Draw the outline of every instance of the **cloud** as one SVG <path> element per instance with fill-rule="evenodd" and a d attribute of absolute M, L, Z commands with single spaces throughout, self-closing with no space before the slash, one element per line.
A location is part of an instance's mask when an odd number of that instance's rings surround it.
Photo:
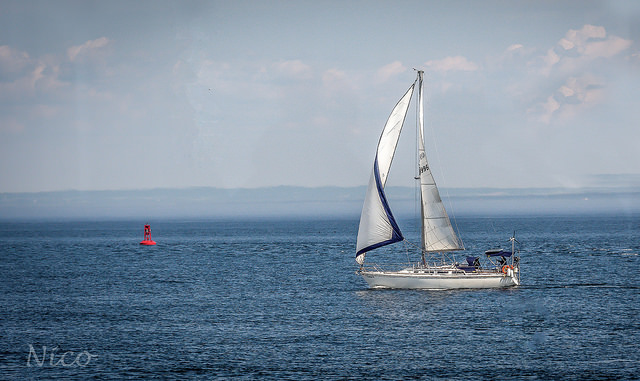
<path fill-rule="evenodd" d="M 101 37 L 97 39 L 87 41 L 81 45 L 71 47 L 67 49 L 67 54 L 69 61 L 73 62 L 83 57 L 89 57 L 93 55 L 100 50 L 108 45 L 111 41 L 106 37 Z"/>
<path fill-rule="evenodd" d="M 341 82 L 346 80 L 347 78 L 347 74 L 343 71 L 338 69 L 332 68 L 334 69 L 329 69 L 324 72 L 322 77 L 324 83 L 333 83 L 337 81 Z"/>
<path fill-rule="evenodd" d="M 521 44 L 514 44 L 510 46 L 506 49 L 507 52 L 511 52 L 522 49 L 524 46 Z"/>
<path fill-rule="evenodd" d="M 593 39 L 602 39 L 606 37 L 606 31 L 604 27 L 599 26 L 595 26 L 587 24 L 583 26 L 582 30 L 575 30 L 571 29 L 566 33 L 565 38 L 561 39 L 559 43 L 568 50 L 574 47 L 580 48 L 585 46 L 588 40 Z"/>
<path fill-rule="evenodd" d="M 428 61 L 424 64 L 427 70 L 438 72 L 461 71 L 477 71 L 479 68 L 479 66 L 465 57 L 461 56 L 456 56 L 452 57 L 447 57 L 441 60 L 432 60 Z"/>
<path fill-rule="evenodd" d="M 603 81 L 590 75 L 585 75 L 580 77 L 571 77 L 551 95 L 547 97 L 546 102 L 535 105 L 527 111 L 530 113 L 536 115 L 538 120 L 547 124 L 556 119 L 561 121 L 571 119 L 583 112 L 594 105 L 600 103 L 604 97 L 604 88 Z"/>
<path fill-rule="evenodd" d="M 616 55 L 627 49 L 631 46 L 632 41 L 621 38 L 617 36 L 607 36 L 605 28 L 600 26 L 586 25 L 581 30 L 569 30 L 563 39 L 560 40 L 558 44 L 567 51 L 575 50 L 579 56 L 589 60 L 597 58 L 608 58 Z"/>
<path fill-rule="evenodd" d="M 322 77 L 322 81 L 324 88 L 332 92 L 351 88 L 348 75 L 344 71 L 337 69 L 328 69 L 323 73 Z"/>
<path fill-rule="evenodd" d="M 627 49 L 632 45 L 632 41 L 623 39 L 619 37 L 615 36 L 611 36 L 605 41 L 597 41 L 586 45 L 584 53 L 586 57 L 595 58 L 601 57 L 606 58 L 612 57 L 618 54 Z"/>
<path fill-rule="evenodd" d="M 95 71 L 95 67 L 103 67 L 104 48 L 110 44 L 110 39 L 103 37 L 94 40 L 90 40 L 80 45 L 62 49 L 57 53 L 31 57 L 28 53 L 10 46 L 0 46 L 0 96 L 2 116 L 0 131 L 19 134 L 26 133 L 44 126 L 58 125 L 67 127 L 73 125 L 72 120 L 77 120 L 94 102 L 95 95 L 105 91 L 96 88 L 89 80 L 93 78 L 101 78 L 105 71 Z M 97 87 L 109 87 L 111 83 L 98 81 Z M 83 104 L 82 108 L 72 108 L 68 106 L 74 102 Z M 111 106 L 103 102 L 97 110 L 106 109 Z M 77 63 L 81 63 L 82 69 L 78 70 Z M 54 118 L 56 123 L 51 123 Z"/>
<path fill-rule="evenodd" d="M 309 79 L 312 75 L 313 71 L 311 67 L 299 60 L 289 60 L 275 63 L 274 66 L 276 72 L 285 77 L 292 79 Z"/>
<path fill-rule="evenodd" d="M 509 66 L 519 66 L 523 64 L 523 60 L 530 58 L 531 56 L 535 54 L 536 50 L 530 47 L 526 47 L 522 44 L 512 44 L 504 50 L 504 52 L 493 60 L 493 66 L 497 66 L 501 68 Z"/>
<path fill-rule="evenodd" d="M 46 65 L 39 63 L 31 63 L 19 73 L 17 73 L 17 77 L 12 78 L 8 81 L 0 81 L 0 99 L 6 102 L 15 102 L 22 99 L 32 98 L 36 93 L 36 88 L 41 82 L 45 88 L 52 81 L 46 79 L 45 74 Z"/>
<path fill-rule="evenodd" d="M 559 40 L 555 47 L 548 50 L 546 55 L 543 59 L 542 73 L 546 75 L 551 75 L 554 70 L 559 71 L 567 72 L 581 69 L 588 65 L 591 65 L 594 60 L 601 58 L 611 58 L 621 53 L 626 50 L 632 45 L 632 41 L 616 36 L 608 36 L 604 27 L 586 24 L 579 30 L 569 30 L 564 37 Z"/>
<path fill-rule="evenodd" d="M 36 83 L 43 78 L 43 73 L 45 68 L 44 64 L 36 60 L 32 60 L 26 52 L 19 51 L 9 46 L 0 46 L 0 99 L 7 101 L 13 101 L 33 95 Z"/>
<path fill-rule="evenodd" d="M 24 124 L 19 121 L 15 118 L 11 117 L 3 117 L 1 118 L 0 119 L 0 132 L 18 133 L 19 132 L 23 130 L 24 130 Z"/>
<path fill-rule="evenodd" d="M 375 79 L 379 82 L 383 83 L 387 81 L 391 78 L 406 71 L 407 69 L 400 61 L 396 61 L 382 67 L 376 72 Z"/>
<path fill-rule="evenodd" d="M 514 78 L 507 86 L 508 93 L 521 99 L 526 105 L 527 114 L 534 120 L 547 124 L 557 121 L 565 122 L 582 115 L 595 106 L 607 101 L 605 94 L 610 85 L 619 76 L 617 68 L 629 58 L 622 54 L 632 46 L 632 41 L 613 35 L 608 35 L 604 27 L 586 24 L 581 29 L 571 29 L 542 55 L 538 51 L 528 49 L 520 44 L 511 45 L 502 56 L 499 75 Z M 505 69 L 504 63 L 509 63 L 510 71 Z"/>
<path fill-rule="evenodd" d="M 7 45 L 2 45 L 4 46 L 0 46 L 0 76 L 5 78 L 11 74 L 21 73 L 23 70 L 31 61 L 29 55 L 25 52 L 18 51 L 14 49 Z"/>

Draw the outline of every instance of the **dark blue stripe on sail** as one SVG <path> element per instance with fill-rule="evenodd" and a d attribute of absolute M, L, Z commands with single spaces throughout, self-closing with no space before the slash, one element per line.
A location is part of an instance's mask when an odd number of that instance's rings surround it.
<path fill-rule="evenodd" d="M 364 248 L 357 252 L 356 256 L 371 250 L 390 244 L 401 241 L 404 239 L 399 227 L 392 213 L 387 201 L 381 181 L 379 174 L 378 161 L 377 154 L 374 163 L 374 173 L 376 184 L 377 189 L 383 206 L 388 219 L 391 225 L 392 229 L 392 235 L 391 239 L 374 244 Z"/>

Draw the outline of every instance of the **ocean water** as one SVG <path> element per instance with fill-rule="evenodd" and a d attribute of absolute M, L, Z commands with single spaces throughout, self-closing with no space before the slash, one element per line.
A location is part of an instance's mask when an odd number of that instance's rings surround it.
<path fill-rule="evenodd" d="M 469 254 L 507 245 L 513 229 L 522 243 L 522 286 L 508 289 L 439 291 L 413 290 L 371 290 L 355 272 L 354 251 L 358 220 L 303 220 L 150 221 L 156 247 L 139 246 L 145 221 L 39 222 L 0 223 L 0 379 L 214 379 L 218 378 L 311 380 L 324 379 L 575 379 L 639 379 L 640 371 L 640 216 L 583 216 L 537 218 L 458 218 L 457 222 Z"/>

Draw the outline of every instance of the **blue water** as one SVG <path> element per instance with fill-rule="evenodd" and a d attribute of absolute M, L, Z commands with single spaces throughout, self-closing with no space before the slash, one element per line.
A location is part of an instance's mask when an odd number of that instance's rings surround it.
<path fill-rule="evenodd" d="M 522 287 L 494 290 L 421 291 L 401 290 L 370 290 L 355 273 L 354 251 L 357 220 L 151 221 L 153 238 L 158 244 L 154 247 L 139 246 L 145 221 L 0 223 L 0 379 L 126 379 L 219 378 L 316 380 L 321 379 L 576 379 L 640 379 L 640 217 L 575 217 L 497 218 L 458 218 L 458 225 L 470 254 L 503 245 L 515 229 L 522 244 Z"/>

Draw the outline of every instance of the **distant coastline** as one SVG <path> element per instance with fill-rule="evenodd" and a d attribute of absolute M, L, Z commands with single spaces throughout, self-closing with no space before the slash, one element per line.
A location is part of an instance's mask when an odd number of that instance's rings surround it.
<path fill-rule="evenodd" d="M 277 186 L 279 187 L 229 189 L 204 187 L 176 189 L 125 190 L 103 191 L 62 191 L 31 193 L 0 193 L 0 220 L 60 219 L 179 218 L 330 217 L 359 218 L 366 187 L 314 187 Z M 563 214 L 631 214 L 640 213 L 640 190 L 633 188 L 582 188 L 578 189 L 548 188 L 507 189 L 495 188 L 457 188 L 442 190 L 442 198 L 455 216 L 473 216 Z M 387 195 L 399 217 L 415 213 L 414 201 L 418 197 L 411 187 L 387 187 Z"/>

